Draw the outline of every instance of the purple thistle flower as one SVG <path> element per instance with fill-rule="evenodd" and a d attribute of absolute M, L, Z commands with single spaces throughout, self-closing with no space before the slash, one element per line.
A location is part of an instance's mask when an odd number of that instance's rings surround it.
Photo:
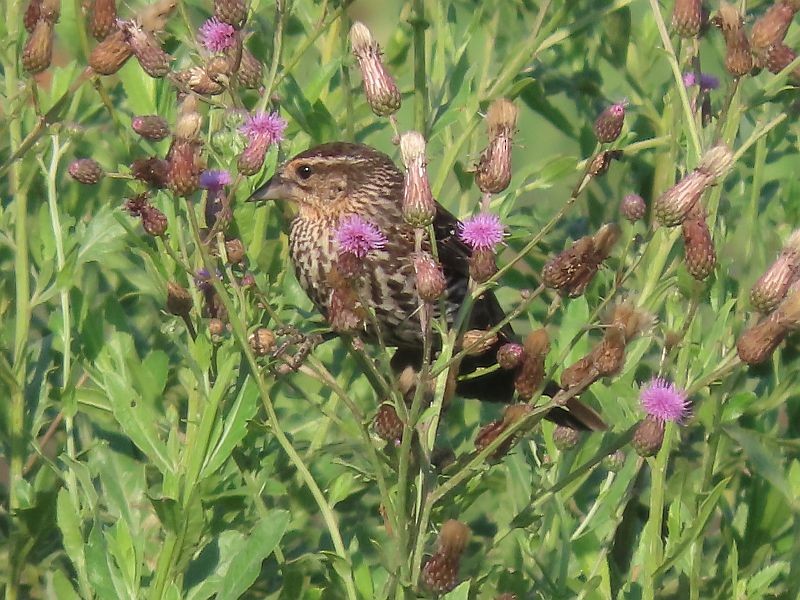
<path fill-rule="evenodd" d="M 500 220 L 499 216 L 491 213 L 480 213 L 472 217 L 466 219 L 459 225 L 460 233 L 460 239 L 474 250 L 491 250 L 503 240 L 504 232 L 504 228 Z"/>
<path fill-rule="evenodd" d="M 203 47 L 212 52 L 222 52 L 230 48 L 234 45 L 236 32 L 233 26 L 227 23 L 220 21 L 215 16 L 205 22 L 198 30 L 198 37 Z"/>
<path fill-rule="evenodd" d="M 200 176 L 200 188 L 207 189 L 213 191 L 218 191 L 227 185 L 230 185 L 232 180 L 229 172 L 225 170 L 205 170 Z"/>
<path fill-rule="evenodd" d="M 387 241 L 386 237 L 377 226 L 357 215 L 350 215 L 341 220 L 335 232 L 335 240 L 339 247 L 339 252 L 349 252 L 362 259 L 372 250 L 384 247 Z"/>
<path fill-rule="evenodd" d="M 257 112 L 246 119 L 240 130 L 245 135 L 252 141 L 258 139 L 267 140 L 269 144 L 276 144 L 283 140 L 283 133 L 288 123 L 276 112 L 269 113 L 263 112 Z"/>
<path fill-rule="evenodd" d="M 719 79 L 713 75 L 705 73 L 700 74 L 699 80 L 694 72 L 688 72 L 684 74 L 683 79 L 684 86 L 688 88 L 698 85 L 702 91 L 707 91 L 719 88 Z"/>
<path fill-rule="evenodd" d="M 643 409 L 650 417 L 661 422 L 670 421 L 682 423 L 689 413 L 691 404 L 688 399 L 686 391 L 676 387 L 675 384 L 663 378 L 655 377 L 641 389 L 640 402 Z"/>

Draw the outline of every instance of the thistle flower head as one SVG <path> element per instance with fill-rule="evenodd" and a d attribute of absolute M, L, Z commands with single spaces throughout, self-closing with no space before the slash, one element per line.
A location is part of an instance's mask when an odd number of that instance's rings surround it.
<path fill-rule="evenodd" d="M 198 33 L 199 40 L 205 49 L 214 52 L 222 52 L 232 47 L 235 43 L 235 37 L 236 31 L 233 26 L 220 20 L 216 16 L 209 19 L 199 28 Z"/>
<path fill-rule="evenodd" d="M 699 77 L 695 72 L 691 71 L 684 74 L 683 79 L 684 86 L 688 88 L 696 86 L 698 85 L 701 91 L 707 91 L 717 89 L 720 83 L 718 78 L 716 76 L 706 73 L 700 73 Z"/>
<path fill-rule="evenodd" d="M 269 113 L 265 112 L 257 112 L 246 119 L 246 120 L 239 130 L 252 141 L 257 138 L 266 139 L 271 144 L 277 144 L 283 140 L 283 133 L 288 123 L 276 112 Z"/>
<path fill-rule="evenodd" d="M 498 215 L 483 212 L 466 219 L 459 225 L 460 233 L 459 238 L 474 250 L 493 250 L 496 245 L 502 242 L 504 234 L 504 228 Z"/>
<path fill-rule="evenodd" d="M 388 116 L 394 113 L 399 109 L 401 102 L 401 97 L 394 78 L 390 75 L 381 61 L 380 48 L 367 26 L 360 22 L 355 21 L 350 31 L 350 37 L 353 53 L 358 61 L 362 76 L 364 90 L 368 103 L 375 114 L 379 116 Z"/>
<path fill-rule="evenodd" d="M 676 387 L 673 383 L 663 378 L 655 377 L 641 389 L 640 402 L 643 409 L 650 418 L 663 422 L 668 421 L 680 423 L 688 416 L 691 404 L 685 391 Z"/>
<path fill-rule="evenodd" d="M 232 180 L 230 173 L 225 170 L 205 170 L 200 176 L 200 188 L 207 189 L 213 191 L 217 191 L 227 185 L 230 185 Z"/>
<path fill-rule="evenodd" d="M 642 197 L 637 194 L 628 194 L 623 199 L 620 206 L 620 212 L 625 218 L 631 222 L 635 222 L 642 219 L 646 212 L 646 206 Z"/>
<path fill-rule="evenodd" d="M 357 215 L 353 215 L 343 218 L 335 232 L 335 240 L 339 247 L 339 252 L 349 252 L 363 259 L 370 251 L 381 248 L 386 244 L 387 239 L 377 226 Z"/>

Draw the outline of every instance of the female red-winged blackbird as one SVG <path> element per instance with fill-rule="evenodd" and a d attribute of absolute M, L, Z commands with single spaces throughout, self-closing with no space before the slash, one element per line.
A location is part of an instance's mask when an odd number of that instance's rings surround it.
<path fill-rule="evenodd" d="M 414 229 L 403 220 L 401 209 L 404 176 L 388 156 L 366 145 L 340 142 L 322 144 L 299 154 L 282 165 L 271 179 L 252 194 L 250 201 L 273 199 L 293 201 L 297 206 L 297 215 L 291 222 L 289 237 L 290 255 L 300 284 L 323 315 L 328 316 L 332 289 L 330 276 L 339 255 L 334 238 L 340 219 L 355 214 L 378 226 L 387 239 L 383 247 L 371 251 L 364 261 L 359 298 L 371 303 L 384 343 L 399 348 L 392 364 L 399 368 L 409 365 L 418 366 L 423 358 L 418 299 L 412 262 L 414 251 Z M 438 204 L 433 224 L 437 251 L 447 282 L 444 306 L 449 323 L 453 320 L 466 296 L 471 249 L 458 239 L 458 219 Z M 511 402 L 514 391 L 514 371 L 494 370 L 484 375 L 459 381 L 457 391 L 460 395 L 490 401 Z M 567 405 L 569 410 L 553 409 L 547 418 L 575 427 L 593 429 L 605 428 L 603 421 L 594 411 L 573 398 Z M 488 329 L 503 319 L 504 314 L 493 294 L 487 291 L 474 305 L 471 315 L 470 329 Z M 513 331 L 507 325 L 499 334 L 497 343 L 481 355 L 465 358 L 458 373 L 462 376 L 495 363 L 498 346 L 513 339 Z M 375 333 L 368 325 L 360 335 L 367 341 L 375 341 Z"/>

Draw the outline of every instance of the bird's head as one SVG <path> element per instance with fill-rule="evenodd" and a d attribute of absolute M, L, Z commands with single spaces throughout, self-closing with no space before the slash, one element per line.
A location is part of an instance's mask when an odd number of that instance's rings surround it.
<path fill-rule="evenodd" d="M 248 201 L 285 200 L 296 203 L 301 217 L 313 218 L 359 212 L 361 206 L 387 199 L 393 199 L 398 189 L 402 194 L 403 176 L 388 156 L 366 145 L 338 142 L 318 146 L 298 154 L 277 169 L 274 176 L 252 194 Z"/>

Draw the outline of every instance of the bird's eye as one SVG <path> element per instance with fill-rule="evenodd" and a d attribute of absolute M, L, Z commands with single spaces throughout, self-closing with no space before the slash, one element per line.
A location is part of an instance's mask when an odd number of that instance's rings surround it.
<path fill-rule="evenodd" d="M 300 178 L 304 180 L 308 179 L 312 174 L 312 168 L 308 165 L 302 165 L 297 168 L 297 173 Z"/>

